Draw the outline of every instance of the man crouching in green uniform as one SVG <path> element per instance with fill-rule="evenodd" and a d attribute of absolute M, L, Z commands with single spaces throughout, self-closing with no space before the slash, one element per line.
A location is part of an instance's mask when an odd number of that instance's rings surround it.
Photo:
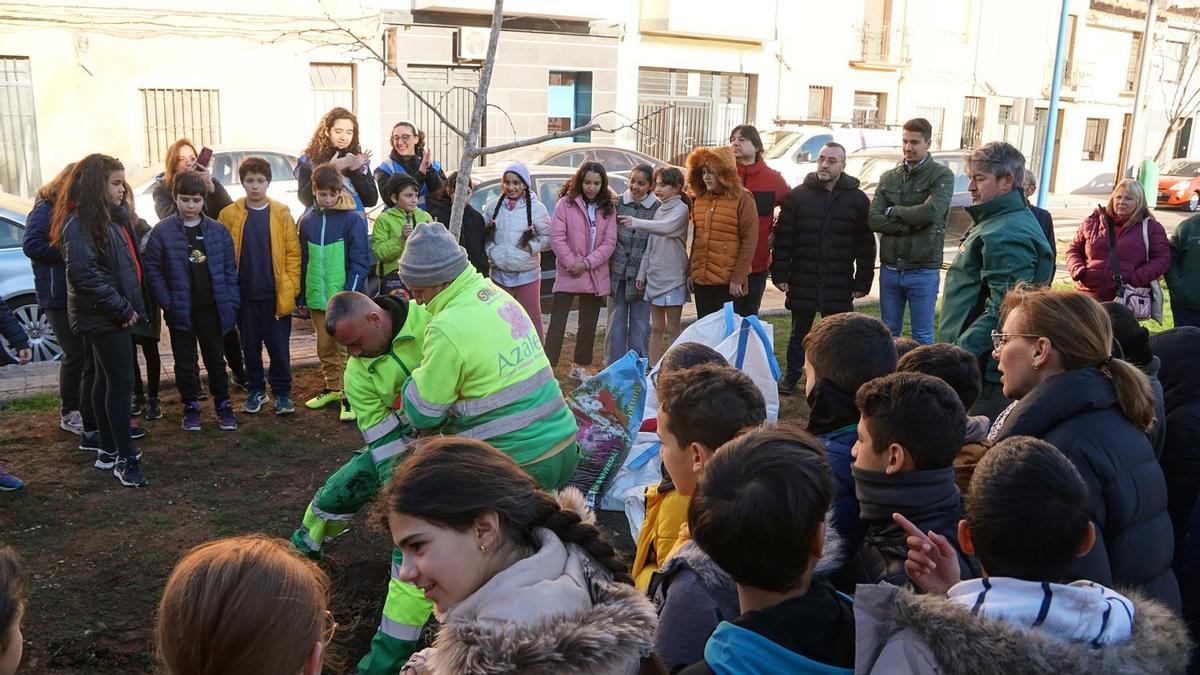
<path fill-rule="evenodd" d="M 344 372 L 344 392 L 354 412 L 366 446 L 326 480 L 306 510 L 302 526 L 292 535 L 292 545 L 310 558 L 320 559 L 324 543 L 343 533 L 356 512 L 370 502 L 391 477 L 395 465 L 414 444 L 412 425 L 393 406 L 401 387 L 419 363 L 429 313 L 418 305 L 387 296 L 374 299 L 360 293 L 345 291 L 332 296 L 326 310 L 326 329 L 351 355 Z M 421 631 L 433 608 L 418 588 L 398 581 L 400 553 L 395 549 L 382 620 L 368 654 L 357 664 L 360 674 L 397 673 L 415 649 Z"/>
<path fill-rule="evenodd" d="M 566 483 L 577 466 L 579 453 L 575 438 L 578 430 L 575 418 L 565 401 L 530 318 L 519 303 L 468 264 L 467 253 L 440 223 L 421 223 L 410 236 L 400 262 L 399 275 L 416 300 L 432 315 L 425 330 L 421 361 L 403 387 L 402 410 L 414 428 L 485 441 L 511 457 L 545 489 L 552 490 Z"/>

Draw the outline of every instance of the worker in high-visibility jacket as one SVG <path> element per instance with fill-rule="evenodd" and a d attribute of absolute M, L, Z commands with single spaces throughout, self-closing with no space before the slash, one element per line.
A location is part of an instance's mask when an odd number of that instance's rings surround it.
<path fill-rule="evenodd" d="M 331 297 L 325 317 L 329 334 L 347 349 L 350 355 L 344 374 L 344 392 L 351 405 L 366 446 L 326 480 L 306 510 L 302 526 L 292 536 L 292 545 L 311 558 L 320 558 L 324 544 L 344 532 L 355 514 L 390 480 L 394 467 L 414 445 L 413 430 L 403 414 L 392 407 L 402 386 L 419 362 L 429 313 L 417 304 L 386 296 L 372 299 L 358 292 L 343 291 Z M 420 633 L 432 611 L 432 605 L 417 587 L 399 581 L 400 552 L 392 551 L 391 579 L 380 625 L 369 650 L 357 666 L 360 674 L 397 673 L 415 650 Z"/>
<path fill-rule="evenodd" d="M 416 301 L 425 306 L 431 316 L 426 329 L 421 362 L 403 386 L 402 411 L 414 427 L 486 441 L 512 458 L 548 491 L 566 483 L 577 466 L 579 451 L 576 443 L 577 423 L 566 402 L 530 318 L 518 302 L 469 265 L 466 253 L 442 224 L 420 223 L 409 237 L 398 271 Z"/>

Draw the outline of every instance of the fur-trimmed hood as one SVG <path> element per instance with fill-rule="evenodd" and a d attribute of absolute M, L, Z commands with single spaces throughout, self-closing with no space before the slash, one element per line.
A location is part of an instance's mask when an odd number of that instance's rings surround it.
<path fill-rule="evenodd" d="M 860 585 L 855 593 L 855 613 L 857 629 L 856 673 L 886 673 L 895 672 L 984 675 L 1017 673 L 1055 675 L 1080 675 L 1096 673 L 1182 673 L 1192 652 L 1187 630 L 1181 620 L 1163 604 L 1134 594 L 1125 594 L 1135 607 L 1132 636 L 1127 642 L 1095 649 L 1090 642 L 1066 641 L 1040 630 L 1025 630 L 1007 622 L 975 615 L 965 605 L 942 596 L 921 595 L 884 584 L 874 586 Z"/>
<path fill-rule="evenodd" d="M 641 659 L 650 654 L 657 616 L 649 600 L 632 586 L 613 581 L 607 572 L 578 546 L 563 543 L 552 531 L 540 528 L 535 531 L 542 544 L 537 552 L 499 573 L 448 612 L 433 647 L 414 656 L 407 667 L 416 673 L 437 675 L 523 673 L 546 675 L 556 673 L 601 674 L 638 672 Z M 560 506 L 591 519 L 577 490 L 566 490 L 559 496 Z"/>
<path fill-rule="evenodd" d="M 743 187 L 737 171 L 737 164 L 732 149 L 726 146 L 709 147 L 698 148 L 690 153 L 687 160 L 687 183 L 693 196 L 698 197 L 709 194 L 702 177 L 702 169 L 706 167 L 718 176 L 719 189 L 711 191 L 714 196 L 736 195 Z"/>

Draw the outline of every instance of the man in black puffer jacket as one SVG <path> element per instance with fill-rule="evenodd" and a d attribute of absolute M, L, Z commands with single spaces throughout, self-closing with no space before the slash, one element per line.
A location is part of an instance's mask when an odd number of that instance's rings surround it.
<path fill-rule="evenodd" d="M 1200 328 L 1181 327 L 1163 332 L 1150 338 L 1150 347 L 1161 361 L 1160 377 L 1164 394 L 1166 431 L 1164 447 L 1159 459 L 1167 485 L 1168 510 L 1173 525 L 1177 550 L 1188 529 L 1200 489 L 1200 379 L 1196 375 L 1200 370 Z"/>
<path fill-rule="evenodd" d="M 900 513 L 923 532 L 933 531 L 945 536 L 959 554 L 959 569 L 962 580 L 978 576 L 978 565 L 972 557 L 964 555 L 958 546 L 958 524 L 964 515 L 962 499 L 954 480 L 953 460 L 961 448 L 966 429 L 966 413 L 956 393 L 941 379 L 918 373 L 896 373 L 866 383 L 857 391 L 856 402 L 860 412 L 859 439 L 854 448 L 855 463 L 852 467 L 861 518 L 869 527 L 862 543 L 849 560 L 837 585 L 851 591 L 855 584 L 874 584 L 884 581 L 901 587 L 909 582 L 904 566 L 908 553 L 905 530 L 893 520 L 893 513 Z"/>
<path fill-rule="evenodd" d="M 792 313 L 792 327 L 787 350 L 787 371 L 779 386 L 781 393 L 792 393 L 803 371 L 805 356 L 803 344 L 818 312 L 824 316 L 853 310 L 853 298 L 861 298 L 869 292 L 873 280 L 876 249 L 874 236 L 869 227 L 869 198 L 858 188 L 859 180 L 844 173 L 846 150 L 839 143 L 830 142 L 822 148 L 817 161 L 818 170 L 807 175 L 803 183 L 792 191 L 783 203 L 772 248 L 771 276 L 775 286 L 787 294 L 786 306 Z"/>

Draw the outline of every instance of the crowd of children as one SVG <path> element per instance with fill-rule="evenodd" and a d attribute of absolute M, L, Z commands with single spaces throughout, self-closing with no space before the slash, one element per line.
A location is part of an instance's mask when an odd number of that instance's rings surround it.
<path fill-rule="evenodd" d="M 224 190 L 197 161 L 191 142 L 176 143 L 155 196 L 161 219 L 153 228 L 137 219 L 122 163 L 99 153 L 82 158 L 43 190 L 27 245 L 56 318 L 80 343 L 63 373 L 62 427 L 82 433 L 80 447 L 127 486 L 146 486 L 130 400 L 149 419 L 158 419 L 157 320 L 166 318 L 186 431 L 201 430 L 201 360 L 220 429 L 237 429 L 226 363 L 247 392 L 241 412 L 259 414 L 273 397 L 277 416 L 294 412 L 289 346 L 293 310 L 309 316 L 316 334 L 324 387 L 305 407 L 338 404 L 340 420 L 357 421 L 368 447 L 318 490 L 290 544 L 313 558 L 377 492 L 393 544 L 392 587 L 410 600 L 408 637 L 386 648 L 407 660 L 401 672 L 834 673 L 1184 672 L 1191 660 L 1200 611 L 1200 511 L 1197 507 L 1195 429 L 1200 429 L 1193 370 L 1200 329 L 1181 328 L 1151 339 L 1086 294 L 1022 285 L 1006 292 L 984 358 L 951 344 L 917 345 L 870 316 L 849 311 L 824 317 L 798 340 L 808 419 L 770 422 L 762 390 L 714 350 L 692 342 L 674 346 L 682 308 L 694 295 L 701 316 L 729 302 L 755 313 L 768 277 L 770 217 L 787 194 L 761 164 L 762 142 L 753 126 L 735 128 L 729 148 L 697 149 L 686 169 L 635 167 L 624 194 L 613 195 L 604 166 L 586 161 L 564 186 L 550 216 L 520 162 L 505 167 L 501 193 L 479 213 L 469 209 L 457 243 L 429 212 L 445 213 L 453 187 L 410 122 L 395 125 L 390 158 L 372 173 L 353 114 L 337 107 L 322 118 L 297 170 L 306 211 L 299 221 L 268 195 L 270 164 L 250 156 L 237 169 L 246 196 L 212 211 Z M 157 656 L 166 673 L 321 672 L 336 632 L 327 575 L 279 540 L 255 534 L 206 543 L 184 554 L 167 583 L 156 619 Z M 578 491 L 562 489 L 578 461 L 572 421 L 555 378 L 569 312 L 578 300 L 579 326 L 570 374 L 584 381 L 596 370 L 593 348 L 602 303 L 608 306 L 604 364 L 633 351 L 661 363 L 654 380 L 663 482 L 651 486 L 631 565 L 607 542 Z M 15 553 L 0 547 L 0 675 L 14 672 L 22 656 L 23 579 Z M 496 359 L 486 336 L 545 345 L 508 365 L 507 380 L 475 365 Z M 971 415 L 991 365 L 1011 406 L 993 418 Z M 542 335 L 540 252 L 556 255 L 553 310 Z M 438 618 L 437 638 L 408 659 L 431 612 Z M 386 608 L 372 654 L 399 623 Z M 367 362 L 388 353 L 397 365 L 378 377 Z M 381 197 L 385 206 L 370 232 L 364 212 Z M 142 390 L 135 344 L 153 370 Z M 372 269 L 381 283 L 376 299 L 363 295 Z M 0 490 L 21 487 L 8 472 L 0 472 Z M 416 429 L 441 435 L 410 444 Z M 227 353 L 230 334 L 240 343 L 236 360 Z M 402 359 L 392 343 L 412 339 Z M 14 333 L 0 310 L 0 331 Z"/>

